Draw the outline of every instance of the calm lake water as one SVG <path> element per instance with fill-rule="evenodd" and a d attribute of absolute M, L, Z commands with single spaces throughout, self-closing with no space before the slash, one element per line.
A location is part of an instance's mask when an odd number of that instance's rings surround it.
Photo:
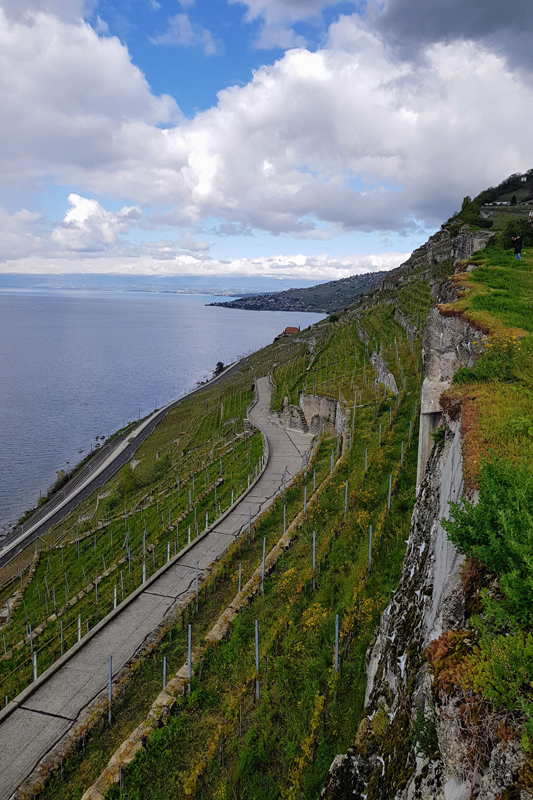
<path fill-rule="evenodd" d="M 144 415 L 196 386 L 197 381 L 211 375 L 217 361 L 231 362 L 244 353 L 266 345 L 289 324 L 304 327 L 324 317 L 316 313 L 262 312 L 206 307 L 206 303 L 221 299 L 208 296 L 147 293 L 68 291 L 0 291 L 0 530 L 37 501 L 40 491 L 45 492 L 56 477 L 56 470 L 72 466 L 87 453 L 97 434 L 106 436 L 128 421 Z"/>

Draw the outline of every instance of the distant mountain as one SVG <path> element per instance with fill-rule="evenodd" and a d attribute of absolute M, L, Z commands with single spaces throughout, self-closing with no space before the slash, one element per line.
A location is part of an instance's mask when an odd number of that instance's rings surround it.
<path fill-rule="evenodd" d="M 77 290 L 156 292 L 185 293 L 230 296 L 256 295 L 262 292 L 272 293 L 288 287 L 310 287 L 315 285 L 316 281 L 306 279 L 257 277 L 244 275 L 180 276 L 122 275 L 114 274 L 27 274 L 5 273 L 0 275 L 0 289 Z"/>
<path fill-rule="evenodd" d="M 361 295 L 371 290 L 381 279 L 387 275 L 386 271 L 367 273 L 304 288 L 293 288 L 272 294 L 265 294 L 248 296 L 228 302 L 220 302 L 209 304 L 212 305 L 251 310 L 293 311 L 331 314 L 343 308 Z"/>

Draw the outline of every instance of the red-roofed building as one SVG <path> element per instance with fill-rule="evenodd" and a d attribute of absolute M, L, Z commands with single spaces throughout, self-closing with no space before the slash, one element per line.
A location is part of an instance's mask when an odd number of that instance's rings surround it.
<path fill-rule="evenodd" d="M 286 327 L 284 331 L 285 336 L 286 335 L 292 335 L 296 334 L 300 332 L 300 328 L 298 327 Z"/>

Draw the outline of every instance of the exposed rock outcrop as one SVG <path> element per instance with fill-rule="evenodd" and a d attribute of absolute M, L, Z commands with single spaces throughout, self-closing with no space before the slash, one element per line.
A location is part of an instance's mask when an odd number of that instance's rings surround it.
<path fill-rule="evenodd" d="M 470 258 L 474 252 L 484 248 L 494 233 L 486 230 L 472 231 L 465 225 L 456 236 L 452 237 L 447 229 L 442 229 L 428 239 L 425 244 L 413 251 L 409 259 L 396 269 L 389 272 L 379 284 L 378 289 L 383 290 L 396 289 L 412 280 L 412 273 L 416 273 L 417 277 L 428 280 L 434 296 L 444 276 L 435 267 L 448 264 L 452 267 L 456 265 L 458 261 Z"/>
<path fill-rule="evenodd" d="M 393 374 L 389 369 L 385 360 L 381 354 L 376 352 L 373 352 L 370 359 L 372 364 L 376 370 L 376 382 L 385 386 L 392 393 L 396 395 L 398 394 L 398 388 Z"/>
<path fill-rule="evenodd" d="M 323 428 L 333 427 L 338 435 L 342 435 L 345 423 L 345 414 L 339 401 L 326 396 L 301 393 L 298 407 L 289 403 L 287 397 L 284 398 L 282 409 L 277 415 L 281 425 L 284 429 L 295 430 L 316 434 L 322 432 Z"/>
<path fill-rule="evenodd" d="M 460 569 L 463 559 L 448 539 L 440 521 L 448 514 L 449 501 L 458 501 L 463 491 L 461 420 L 443 419 L 438 399 L 460 365 L 473 365 L 478 347 L 473 347 L 483 336 L 462 318 L 442 316 L 436 308 L 429 313 L 424 340 L 425 379 L 422 393 L 419 458 L 420 486 L 412 518 L 407 550 L 399 584 L 380 622 L 374 642 L 367 655 L 367 684 L 365 711 L 354 746 L 344 755 L 337 756 L 330 769 L 322 794 L 328 800 L 466 800 L 474 796 L 482 800 L 498 800 L 513 783 L 525 758 L 517 741 L 491 742 L 484 767 L 469 759 L 461 726 L 460 701 L 451 700 L 447 706 L 434 708 L 431 681 L 425 658 L 427 646 L 445 631 L 462 629 L 466 623 Z M 457 259 L 467 258 L 491 236 L 484 231 L 474 234 L 465 232 L 454 239 L 452 256 Z M 430 239 L 424 257 L 444 258 L 446 247 L 450 253 L 449 233 L 443 231 Z M 433 730 L 433 744 L 421 746 L 414 720 L 426 720 Z M 430 437 L 431 429 L 442 422 L 446 423 L 444 439 L 436 445 Z M 438 291 L 452 295 L 453 287 Z M 521 800 L 530 796 L 522 791 Z M 414 260 L 421 258 L 420 249 Z"/>
<path fill-rule="evenodd" d="M 397 306 L 395 306 L 393 314 L 395 321 L 399 323 L 404 329 L 409 337 L 416 338 L 419 334 L 419 330 L 412 322 L 407 315 L 402 312 Z"/>

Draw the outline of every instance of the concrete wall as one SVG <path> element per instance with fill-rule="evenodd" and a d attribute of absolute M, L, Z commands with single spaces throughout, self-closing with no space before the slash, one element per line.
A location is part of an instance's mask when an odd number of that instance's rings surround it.
<path fill-rule="evenodd" d="M 385 360 L 381 354 L 376 352 L 373 352 L 370 359 L 372 364 L 376 370 L 376 379 L 378 384 L 385 385 L 389 391 L 396 395 L 398 394 L 398 388 L 393 374 L 389 369 Z"/>
<path fill-rule="evenodd" d="M 460 366 L 472 367 L 482 350 L 479 343 L 485 338 L 483 334 L 475 329 L 465 320 L 459 317 L 443 316 L 436 307 L 429 313 L 423 341 L 423 356 L 425 377 L 423 382 L 420 401 L 420 420 L 417 474 L 417 492 L 422 482 L 430 453 L 434 443 L 431 435 L 442 423 L 440 396 L 450 385 L 454 374 Z"/>
<path fill-rule="evenodd" d="M 323 427 L 332 426 L 338 430 L 337 423 L 338 410 L 340 407 L 338 401 L 328 397 L 303 393 L 300 396 L 300 407 L 305 417 L 310 432 L 315 433 L 319 433 Z M 340 431 L 342 434 L 342 426 Z"/>
<path fill-rule="evenodd" d="M 324 396 L 301 393 L 298 407 L 289 404 L 287 398 L 284 399 L 282 410 L 277 414 L 280 424 L 283 428 L 319 434 L 329 427 L 333 428 L 338 436 L 342 436 L 345 423 L 345 415 L 341 405 L 336 399 Z"/>

